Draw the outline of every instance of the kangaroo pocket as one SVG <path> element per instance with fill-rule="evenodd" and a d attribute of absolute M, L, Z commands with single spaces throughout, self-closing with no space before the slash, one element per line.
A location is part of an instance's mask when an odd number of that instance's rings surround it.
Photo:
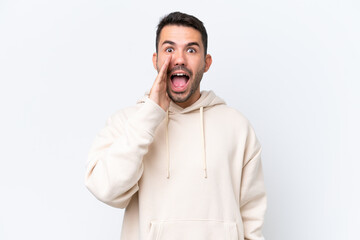
<path fill-rule="evenodd" d="M 166 220 L 164 221 L 151 221 L 150 226 L 150 231 L 147 240 L 238 240 L 238 234 L 237 229 L 236 222 L 223 221 L 219 220 Z"/>

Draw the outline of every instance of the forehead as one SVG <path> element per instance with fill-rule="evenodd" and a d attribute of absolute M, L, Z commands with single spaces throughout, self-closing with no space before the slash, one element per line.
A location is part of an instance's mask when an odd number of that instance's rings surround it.
<path fill-rule="evenodd" d="M 159 47 L 161 47 L 162 43 L 165 41 L 171 41 L 179 45 L 186 44 L 192 42 L 198 42 L 202 49 L 203 47 L 201 36 L 201 33 L 197 30 L 191 27 L 174 25 L 166 25 L 161 31 L 159 39 Z"/>

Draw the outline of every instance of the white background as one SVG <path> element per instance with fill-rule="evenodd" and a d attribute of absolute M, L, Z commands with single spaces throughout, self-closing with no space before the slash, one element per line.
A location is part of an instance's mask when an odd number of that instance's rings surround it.
<path fill-rule="evenodd" d="M 209 52 L 213 57 L 213 65 L 202 81 L 202 89 L 212 89 L 230 105 L 241 111 L 252 123 L 263 147 L 263 160 L 268 199 L 268 205 L 264 233 L 268 240 L 359 239 L 360 215 L 359 171 L 360 101 L 360 2 L 353 0 L 294 0 L 213 2 L 205 1 L 131 1 L 69 0 L 57 1 L 35 0 L 0 0 L 0 105 L 1 117 L 0 132 L 1 160 L 0 173 L 0 240 L 22 239 L 53 240 L 74 239 L 79 240 L 119 239 L 123 210 L 112 208 L 96 200 L 84 186 L 85 167 L 88 152 L 97 132 L 104 126 L 107 118 L 118 109 L 132 105 L 150 88 L 156 76 L 151 60 L 155 47 L 155 31 L 159 18 L 172 11 L 179 10 L 196 16 L 204 22 L 209 34 Z"/>

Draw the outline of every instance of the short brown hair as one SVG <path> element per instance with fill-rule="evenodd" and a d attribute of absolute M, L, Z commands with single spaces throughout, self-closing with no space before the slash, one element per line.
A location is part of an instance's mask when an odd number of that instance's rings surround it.
<path fill-rule="evenodd" d="M 207 40 L 208 38 L 206 30 L 202 22 L 197 18 L 191 15 L 179 12 L 172 12 L 161 19 L 157 27 L 156 36 L 156 52 L 158 52 L 158 47 L 161 30 L 167 25 L 174 25 L 191 27 L 197 30 L 201 33 L 202 41 L 204 48 L 205 56 L 207 53 Z"/>

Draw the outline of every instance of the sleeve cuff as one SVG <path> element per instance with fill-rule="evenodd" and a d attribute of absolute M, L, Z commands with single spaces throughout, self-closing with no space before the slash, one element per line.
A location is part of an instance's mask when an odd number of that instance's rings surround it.
<path fill-rule="evenodd" d="M 135 115 L 129 119 L 129 124 L 138 129 L 147 131 L 149 134 L 153 136 L 157 128 L 166 116 L 166 112 L 156 103 L 152 100 L 146 96 L 145 101 Z"/>

